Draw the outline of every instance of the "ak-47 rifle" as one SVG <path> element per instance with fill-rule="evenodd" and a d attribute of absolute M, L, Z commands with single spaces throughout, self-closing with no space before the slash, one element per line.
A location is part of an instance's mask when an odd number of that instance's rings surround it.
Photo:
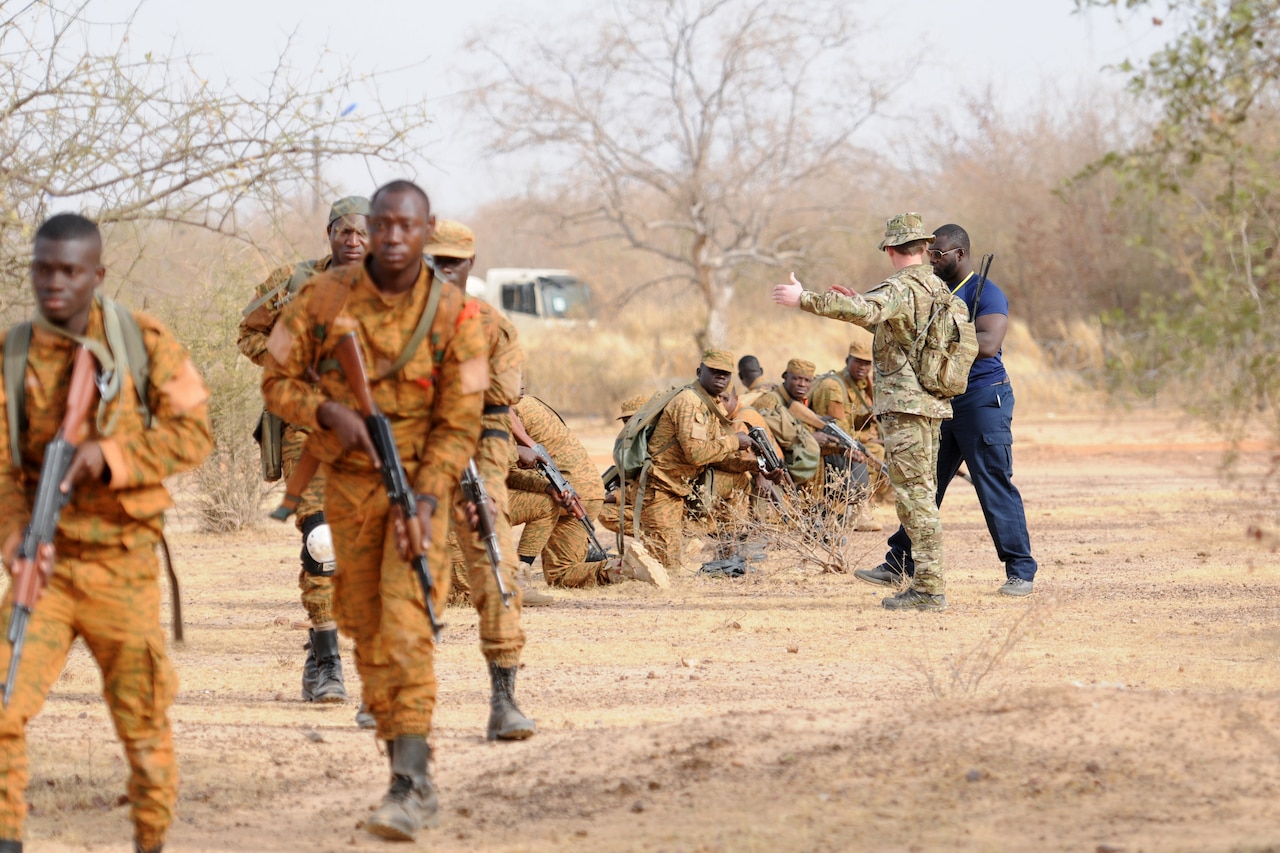
<path fill-rule="evenodd" d="M 877 464 L 881 476 L 888 478 L 889 472 L 887 464 L 874 459 L 866 445 L 851 436 L 832 420 L 828 420 L 820 430 L 833 438 L 844 453 L 855 451 L 863 457 L 866 464 Z"/>
<path fill-rule="evenodd" d="M 489 510 L 489 500 L 484 483 L 473 458 L 462 474 L 460 484 L 465 500 L 475 508 L 477 519 L 477 531 L 485 547 L 504 607 L 509 607 L 513 593 L 506 588 L 501 569 L 501 553 L 493 517 Z"/>
<path fill-rule="evenodd" d="M 427 613 L 436 641 L 444 625 L 436 617 L 433 601 L 434 586 L 425 551 L 422 546 L 423 530 L 417 511 L 417 497 L 408 479 L 387 417 L 381 413 L 374 402 L 363 359 L 355 331 L 341 337 L 333 352 L 354 395 L 380 462 L 382 479 L 391 505 L 399 508 L 409 541 L 411 567 L 418 579 L 423 591 Z"/>
<path fill-rule="evenodd" d="M 782 460 L 776 453 L 771 438 L 763 427 L 753 426 L 748 429 L 748 435 L 752 442 L 752 449 L 756 457 L 759 470 L 766 475 L 781 470 L 785 481 L 790 485 L 794 484 Z M 786 504 L 780 492 L 772 482 L 766 481 L 768 488 L 767 497 L 777 506 L 784 524 L 789 524 L 790 520 L 786 508 Z"/>
<path fill-rule="evenodd" d="M 8 640 L 12 647 L 10 664 L 3 690 L 3 704 L 7 708 L 13 691 L 24 644 L 26 629 L 37 600 L 47 582 L 38 564 L 39 547 L 53 542 L 61 512 L 70 499 L 72 493 L 62 491 L 61 487 L 77 448 L 74 442 L 86 419 L 94 397 L 96 368 L 93 356 L 87 348 L 80 346 L 75 352 L 64 418 L 54 438 L 46 445 L 30 521 L 25 530 L 11 570 L 14 588 L 12 612 L 8 630 Z"/>
<path fill-rule="evenodd" d="M 561 473 L 544 446 L 534 441 L 525 429 L 513 410 L 511 414 L 512 434 L 518 443 L 534 452 L 536 466 L 547 479 L 551 489 L 557 493 L 557 498 L 570 514 L 580 521 L 586 530 L 591 544 L 601 553 L 608 553 L 598 539 L 594 525 L 574 487 Z"/>

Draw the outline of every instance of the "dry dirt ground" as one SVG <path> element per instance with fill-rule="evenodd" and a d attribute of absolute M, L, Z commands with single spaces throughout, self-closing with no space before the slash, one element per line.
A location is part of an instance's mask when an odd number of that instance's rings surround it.
<path fill-rule="evenodd" d="M 515 745 L 484 742 L 488 684 L 476 644 L 474 612 L 452 607 L 437 664 L 441 686 L 434 738 L 443 822 L 417 845 L 438 850 L 881 850 L 1280 851 L 1279 561 L 1272 540 L 1250 541 L 1249 527 L 1277 528 L 1276 497 L 1260 486 L 1272 460 L 1259 442 L 1246 449 L 1234 482 L 1219 477 L 1220 447 L 1171 418 L 1147 413 L 1107 419 L 1026 417 L 1017 422 L 1016 467 L 1041 568 L 1034 597 L 1016 601 L 995 594 L 1003 578 L 970 487 L 957 481 L 944 508 L 949 610 L 942 614 L 893 614 L 880 609 L 880 589 L 775 557 L 741 580 L 684 578 L 667 591 L 635 583 L 596 591 L 558 592 L 558 605 L 525 613 L 528 642 L 517 694 L 540 728 L 537 737 Z M 302 645 L 294 537 L 276 526 L 233 536 L 176 535 L 176 557 L 185 585 L 188 643 L 174 652 L 183 687 L 173 712 L 183 777 L 172 851 L 372 851 L 389 847 L 357 828 L 386 786 L 387 770 L 371 736 L 352 725 L 355 705 L 312 707 L 297 700 Z M 78 644 L 43 713 L 31 724 L 30 851 L 123 851 L 130 836 L 121 757 L 101 701 L 97 668 Z M 852 542 L 864 566 L 879 561 L 884 535 L 863 533 Z M 610 437 L 598 425 L 588 438 L 603 460 Z"/>

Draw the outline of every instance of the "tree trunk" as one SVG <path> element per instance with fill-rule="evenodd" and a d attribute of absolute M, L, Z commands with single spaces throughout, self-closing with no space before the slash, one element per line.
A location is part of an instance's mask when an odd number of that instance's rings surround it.
<path fill-rule="evenodd" d="M 734 288 L 730 274 L 719 269 L 710 272 L 704 292 L 707 305 L 707 318 L 705 326 L 696 336 L 699 346 L 704 350 L 710 347 L 724 347 L 728 341 L 730 321 L 729 308 L 734 295 Z"/>

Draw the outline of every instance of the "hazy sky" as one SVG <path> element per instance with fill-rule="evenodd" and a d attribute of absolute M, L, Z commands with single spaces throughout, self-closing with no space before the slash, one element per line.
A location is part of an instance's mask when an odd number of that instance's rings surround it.
<path fill-rule="evenodd" d="M 317 59 L 363 71 L 409 68 L 387 77 L 381 91 L 385 100 L 406 102 L 426 95 L 439 109 L 439 121 L 431 133 L 430 162 L 419 165 L 418 177 L 442 212 L 459 216 L 486 199 L 518 191 L 523 185 L 519 164 L 486 163 L 454 133 L 459 122 L 458 93 L 467 85 L 455 71 L 460 62 L 476 60 L 464 54 L 466 42 L 496 21 L 522 21 L 551 40 L 560 37 L 564 21 L 609 8 L 609 2 L 574 0 L 467 0 L 461 3 L 436 0 L 366 0 L 362 4 L 329 0 L 220 0 L 216 4 L 183 0 L 147 0 L 136 10 L 129 45 L 136 52 L 166 53 L 174 48 L 199 54 L 196 64 L 202 73 L 247 82 L 264 80 L 287 44 L 296 66 L 309 67 Z M 1034 105 L 1049 86 L 1068 92 L 1086 85 L 1121 86 L 1120 76 L 1101 69 L 1126 57 L 1144 58 L 1171 35 L 1165 27 L 1153 27 L 1150 16 L 1131 16 L 1120 24 L 1113 12 L 1074 13 L 1072 0 L 867 0 L 850 5 L 874 30 L 866 63 L 918 63 L 910 90 L 925 93 L 925 101 L 935 104 L 990 87 L 1002 104 L 1014 110 Z M 394 175 L 364 173 L 341 166 L 325 175 L 355 192 Z M 122 20 L 136 5 L 128 0 L 93 0 L 88 11 L 97 20 Z M 871 144 L 889 128 L 868 125 L 862 143 Z"/>

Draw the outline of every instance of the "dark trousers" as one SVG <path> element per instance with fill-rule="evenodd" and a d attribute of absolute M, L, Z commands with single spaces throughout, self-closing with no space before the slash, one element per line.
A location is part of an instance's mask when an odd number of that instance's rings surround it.
<path fill-rule="evenodd" d="M 1011 424 L 1015 400 L 1011 385 L 1007 383 L 973 390 L 953 400 L 953 418 L 942 422 L 937 473 L 937 502 L 940 507 L 948 486 L 954 478 L 962 462 L 966 464 L 999 559 L 1005 564 L 1007 576 L 1033 580 L 1037 569 L 1037 562 L 1032 558 L 1022 499 L 1012 481 Z M 890 566 L 914 575 L 914 561 L 911 555 L 911 541 L 903 527 L 889 538 L 885 562 Z"/>

